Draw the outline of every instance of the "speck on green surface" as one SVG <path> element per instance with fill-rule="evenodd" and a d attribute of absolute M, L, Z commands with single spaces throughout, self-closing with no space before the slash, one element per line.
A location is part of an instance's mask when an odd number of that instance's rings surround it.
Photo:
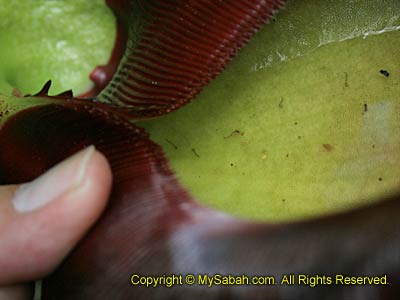
<path fill-rule="evenodd" d="M 141 123 L 150 133 L 152 138 L 162 146 L 182 184 L 198 199 L 206 205 L 243 217 L 271 221 L 288 220 L 324 214 L 368 203 L 394 192 L 399 187 L 400 139 L 400 2 L 396 0 L 314 0 L 302 1 L 291 1 L 269 26 L 263 28 L 219 77 L 211 83 L 193 103 L 176 112 L 159 119 Z M 96 65 L 107 63 L 114 39 L 114 18 L 102 0 L 0 1 L 0 91 L 10 93 L 14 85 L 26 93 L 37 92 L 49 78 L 53 80 L 52 94 L 71 88 L 78 94 L 90 86 L 88 75 Z M 380 70 L 386 70 L 391 76 L 383 76 Z"/>
<path fill-rule="evenodd" d="M 276 21 L 261 31 L 218 78 L 209 85 L 194 102 L 182 109 L 160 119 L 141 123 L 150 133 L 152 138 L 162 145 L 178 177 L 197 199 L 206 205 L 241 217 L 272 221 L 289 220 L 324 214 L 359 206 L 395 192 L 398 188 L 400 175 L 400 130 L 400 30 L 400 3 L 395 1 L 299 1 L 289 3 L 287 9 L 277 16 Z M 389 70 L 390 77 L 381 76 L 380 69 Z M 201 156 L 196 158 L 191 149 L 195 149 Z"/>

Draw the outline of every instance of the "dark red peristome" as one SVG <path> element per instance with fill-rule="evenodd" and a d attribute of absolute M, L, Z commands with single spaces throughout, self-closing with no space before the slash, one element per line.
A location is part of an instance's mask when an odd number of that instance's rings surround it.
<path fill-rule="evenodd" d="M 81 300 L 164 299 L 211 299 L 281 300 L 322 299 L 326 300 L 347 299 L 397 299 L 400 288 L 394 281 L 400 276 L 400 223 L 398 216 L 400 205 L 399 195 L 379 204 L 339 215 L 289 224 L 257 224 L 241 221 L 201 206 L 181 187 L 171 171 L 160 147 L 149 140 L 145 131 L 127 121 L 126 114 L 118 110 L 118 105 L 130 110 L 130 117 L 137 118 L 156 116 L 173 110 L 189 101 L 218 73 L 234 54 L 279 5 L 282 1 L 242 0 L 234 1 L 214 0 L 137 0 L 109 0 L 121 24 L 129 28 L 127 50 L 115 78 L 99 97 L 115 105 L 73 99 L 69 91 L 54 97 L 47 97 L 50 82 L 35 96 L 48 98 L 51 104 L 25 110 L 10 118 L 0 129 L 0 184 L 19 183 L 33 179 L 64 158 L 92 143 L 105 154 L 111 165 L 114 179 L 109 205 L 103 216 L 56 271 L 43 282 L 43 300 L 72 299 Z M 166 275 L 205 274 L 275 276 L 277 285 L 216 285 L 212 287 L 181 285 L 170 288 L 150 288 L 130 285 L 131 274 L 162 276 Z M 369 275 L 388 276 L 389 285 L 381 286 L 336 285 L 335 274 L 355 276 Z M 280 285 L 281 276 L 290 274 L 306 274 L 310 276 L 332 276 L 333 283 L 310 288 L 312 278 L 300 285 Z M 143 31 L 138 31 L 135 40 L 133 14 L 142 17 Z"/>
<path fill-rule="evenodd" d="M 92 81 L 94 83 L 94 87 L 78 97 L 82 98 L 92 98 L 96 96 L 109 84 L 119 65 L 125 51 L 127 39 L 128 31 L 128 26 L 125 21 L 121 16 L 120 12 L 125 10 L 127 7 L 128 1 L 124 0 L 107 0 L 106 2 L 111 9 L 114 13 L 116 17 L 116 37 L 113 50 L 110 59 L 106 65 L 97 66 L 92 72 L 89 77 Z"/>
<path fill-rule="evenodd" d="M 362 300 L 369 299 L 397 299 L 400 287 L 395 281 L 400 274 L 400 222 L 398 216 L 400 205 L 399 196 L 376 205 L 343 214 L 310 221 L 276 225 L 248 223 L 202 207 L 181 187 L 170 170 L 160 147 L 150 141 L 143 130 L 93 103 L 85 103 L 72 100 L 62 105 L 52 104 L 22 111 L 8 121 L 0 130 L 0 185 L 31 180 L 65 157 L 93 143 L 111 163 L 114 178 L 113 188 L 108 207 L 100 220 L 56 271 L 43 281 L 43 300 L 76 299 L 118 300 L 129 299 L 141 300 L 154 299 L 196 300 L 231 299 L 261 300 L 346 299 Z M 171 288 L 134 286 L 129 282 L 132 274 L 159 276 L 177 274 L 219 274 L 237 276 L 275 276 L 277 285 L 216 285 L 211 288 L 197 285 L 178 285 Z M 286 274 L 300 274 L 330 276 L 335 280 L 335 274 L 355 276 L 386 276 L 391 285 L 354 286 L 327 284 L 309 288 L 312 278 L 300 285 L 282 285 L 278 282 Z"/>
<path fill-rule="evenodd" d="M 108 1 L 113 7 L 124 8 L 119 14 L 122 20 L 130 20 L 128 37 L 129 43 L 119 68 L 112 81 L 98 97 L 102 100 L 130 110 L 132 117 L 138 118 L 159 116 L 176 109 L 193 99 L 209 81 L 215 77 L 259 28 L 271 18 L 273 13 L 284 4 L 284 0 L 217 0 L 138 0 L 136 1 Z"/>

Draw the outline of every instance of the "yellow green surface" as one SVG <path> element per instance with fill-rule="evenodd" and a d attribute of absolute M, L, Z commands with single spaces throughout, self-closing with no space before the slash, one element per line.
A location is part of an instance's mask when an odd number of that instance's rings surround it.
<path fill-rule="evenodd" d="M 150 133 L 152 138 L 162 145 L 181 182 L 204 204 L 243 217 L 265 220 L 285 220 L 317 215 L 350 208 L 372 201 L 398 190 L 400 179 L 400 30 L 400 1 L 322 1 L 291 1 L 286 10 L 282 11 L 271 24 L 263 29 L 217 79 L 213 81 L 193 103 L 180 110 L 160 119 L 141 123 Z M 380 73 L 381 68 L 391 73 L 387 78 Z"/>
<path fill-rule="evenodd" d="M 400 52 L 400 2 L 396 0 L 379 1 L 373 0 L 346 1 L 342 0 L 291 1 L 271 24 L 262 29 L 250 43 L 217 79 L 211 83 L 193 103 L 176 112 L 159 119 L 141 123 L 150 133 L 152 138 L 162 145 L 179 179 L 203 204 L 243 217 L 270 221 L 294 219 L 346 209 L 377 200 L 383 196 L 398 191 L 400 170 Z M 71 88 L 77 93 L 83 92 L 90 84 L 87 77 L 93 67 L 107 62 L 114 38 L 114 19 L 102 1 L 71 0 L 67 1 L 0 1 L 0 91 L 8 94 L 15 85 L 25 93 L 37 92 L 48 79 L 53 79 L 55 93 Z M 382 76 L 379 70 L 388 70 L 389 77 Z M 8 103 L 16 103 L 21 99 L 9 98 Z"/>
<path fill-rule="evenodd" d="M 24 93 L 33 93 L 39 91 L 47 80 L 52 79 L 53 83 L 50 92 L 54 94 L 73 88 L 75 95 L 84 92 L 92 86 L 88 76 L 96 65 L 107 63 L 114 43 L 115 31 L 115 20 L 111 12 L 106 6 L 104 0 L 20 0 L 16 1 L 0 0 L 0 91 L 6 94 L 10 93 L 13 87 L 17 87 Z"/>

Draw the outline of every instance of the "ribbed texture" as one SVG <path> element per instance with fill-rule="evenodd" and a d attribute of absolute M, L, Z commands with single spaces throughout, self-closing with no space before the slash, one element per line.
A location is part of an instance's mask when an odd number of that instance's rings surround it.
<path fill-rule="evenodd" d="M 272 15 L 285 1 L 279 0 L 237 0 L 233 1 L 223 0 L 153 0 L 151 1 L 130 1 L 133 10 L 137 7 L 145 10 L 147 15 L 140 20 L 144 25 L 137 42 L 132 49 L 128 48 L 120 66 L 112 81 L 99 96 L 100 100 L 118 105 L 130 110 L 134 117 L 152 117 L 164 114 L 176 109 L 193 99 L 225 66 L 262 25 L 270 19 Z M 131 28 L 131 39 L 137 33 L 135 29 Z"/>
<path fill-rule="evenodd" d="M 298 300 L 343 299 L 362 300 L 369 299 L 390 300 L 398 299 L 400 284 L 394 284 L 400 269 L 400 225 L 398 214 L 400 207 L 400 197 L 396 196 L 374 205 L 338 215 L 286 224 L 253 224 L 234 219 L 199 206 L 180 185 L 170 170 L 160 147 L 151 142 L 143 130 L 116 116 L 100 105 L 67 100 L 64 105 L 50 105 L 27 109 L 10 118 L 0 130 L 0 184 L 10 184 L 31 180 L 65 157 L 92 143 L 108 158 L 113 170 L 113 188 L 106 211 L 95 225 L 54 272 L 43 281 L 43 300 L 149 300 Z M 214 285 L 211 289 L 204 285 L 177 285 L 170 288 L 136 286 L 129 284 L 132 273 L 147 276 L 217 274 L 237 276 L 275 276 L 276 284 L 244 285 Z M 387 276 L 388 285 L 358 285 L 356 290 L 349 285 L 335 283 L 335 274 L 347 276 Z M 319 275 L 333 278 L 332 284 L 319 284 L 311 289 L 310 283 L 280 284 L 282 275 L 306 274 L 312 277 Z"/>
<path fill-rule="evenodd" d="M 93 144 L 106 156 L 113 169 L 113 189 L 108 206 L 102 217 L 54 272 L 43 281 L 43 300 L 123 300 L 127 299 L 144 300 L 152 299 L 163 300 L 290 300 L 349 299 L 355 300 L 376 299 L 385 300 L 398 299 L 400 288 L 396 281 L 400 273 L 400 224 L 398 216 L 400 199 L 398 195 L 381 203 L 342 214 L 287 224 L 253 224 L 234 219 L 199 206 L 180 185 L 170 170 L 160 147 L 150 141 L 144 131 L 127 121 L 115 106 L 73 99 L 70 91 L 50 98 L 55 104 L 27 109 L 10 118 L 0 129 L 0 184 L 13 184 L 31 180 L 59 161 L 88 145 Z M 124 103 L 139 115 L 150 116 L 167 112 L 190 100 L 225 64 L 236 51 L 268 17 L 275 6 L 264 1 L 177 1 L 151 2 L 149 9 L 155 15 L 132 53 L 126 57 L 114 81 L 103 95 L 115 104 Z M 197 284 L 177 286 L 171 288 L 134 286 L 129 283 L 131 274 L 140 274 L 145 276 L 217 274 L 243 276 L 275 276 L 276 284 L 256 285 L 215 285 L 211 288 Z M 389 285 L 363 285 L 334 284 L 307 283 L 281 284 L 282 275 L 305 274 L 311 278 L 341 274 L 346 276 L 387 275 Z M 128 8 L 128 0 L 109 0 L 117 9 Z M 35 96 L 47 97 L 50 82 Z"/>
<path fill-rule="evenodd" d="M 20 183 L 32 180 L 66 157 L 87 146 L 92 144 L 108 158 L 113 174 L 113 187 L 107 209 L 97 224 L 52 276 L 44 281 L 43 299 L 96 299 L 107 300 L 140 299 L 136 297 L 131 298 L 131 288 L 129 281 L 132 272 L 146 269 L 150 258 L 156 262 L 158 270 L 163 269 L 166 274 L 170 268 L 169 261 L 168 246 L 166 241 L 171 229 L 190 217 L 179 206 L 184 203 L 197 207 L 175 178 L 160 147 L 149 140 L 144 130 L 118 117 L 101 104 L 74 101 L 67 101 L 62 105 L 53 104 L 27 109 L 10 118 L 0 131 L 0 143 L 2 147 L 0 154 L 0 185 Z"/>

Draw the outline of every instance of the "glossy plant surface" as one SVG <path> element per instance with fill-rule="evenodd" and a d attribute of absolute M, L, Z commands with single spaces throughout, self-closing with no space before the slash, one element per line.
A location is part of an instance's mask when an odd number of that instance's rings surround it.
<path fill-rule="evenodd" d="M 382 198 L 380 203 L 339 214 L 289 223 L 270 224 L 243 221 L 201 206 L 181 185 L 173 174 L 160 146 L 151 141 L 145 131 L 132 122 L 155 117 L 175 109 L 191 100 L 225 65 L 282 3 L 263 1 L 125 1 L 108 1 L 119 20 L 119 24 L 127 28 L 127 50 L 113 79 L 96 100 L 75 99 L 69 91 L 54 97 L 48 97 L 49 82 L 37 95 L 23 98 L 0 96 L 3 123 L 0 132 L 0 184 L 16 183 L 31 180 L 59 161 L 86 146 L 94 144 L 110 161 L 114 177 L 114 183 L 109 205 L 103 217 L 55 272 L 44 280 L 43 299 L 342 299 L 394 299 L 399 292 L 398 285 L 347 286 L 327 284 L 311 289 L 308 284 L 291 286 L 280 285 L 282 275 L 293 273 L 333 276 L 340 274 L 355 276 L 387 276 L 390 283 L 400 272 L 400 224 L 398 220 L 399 201 L 398 196 Z M 149 288 L 130 285 L 131 274 L 154 275 L 189 274 L 274 275 L 277 284 L 260 286 L 201 286 L 181 285 L 170 288 Z M 173 48 L 170 40 L 184 41 L 199 36 L 205 39 L 196 47 Z M 215 28 L 215 34 L 208 34 L 204 28 Z M 183 81 L 185 75 L 191 80 Z"/>
<path fill-rule="evenodd" d="M 84 92 L 92 86 L 87 74 L 91 72 L 94 66 L 107 63 L 108 56 L 113 46 L 114 38 L 114 17 L 102 0 L 92 0 L 52 1 L 42 0 L 32 1 L 28 0 L 14 1 L 0 0 L 0 38 L 1 42 L 0 55 L 0 91 L 9 95 L 16 86 L 22 94 L 32 93 L 40 89 L 48 79 L 53 79 L 52 94 L 60 93 L 67 89 L 74 88 L 76 95 Z M 85 31 L 86 26 L 91 29 Z"/>
<path fill-rule="evenodd" d="M 400 116 L 399 112 L 400 94 L 400 29 L 400 1 L 291 1 L 276 17 L 274 21 L 259 32 L 220 76 L 208 86 L 193 104 L 157 120 L 141 123 L 149 132 L 152 138 L 162 146 L 181 182 L 206 205 L 241 217 L 270 221 L 286 221 L 341 211 L 376 201 L 381 197 L 399 190 L 400 165 Z M 386 70 L 391 74 L 386 78 L 380 70 Z M 250 196 L 252 205 L 246 205 Z"/>

